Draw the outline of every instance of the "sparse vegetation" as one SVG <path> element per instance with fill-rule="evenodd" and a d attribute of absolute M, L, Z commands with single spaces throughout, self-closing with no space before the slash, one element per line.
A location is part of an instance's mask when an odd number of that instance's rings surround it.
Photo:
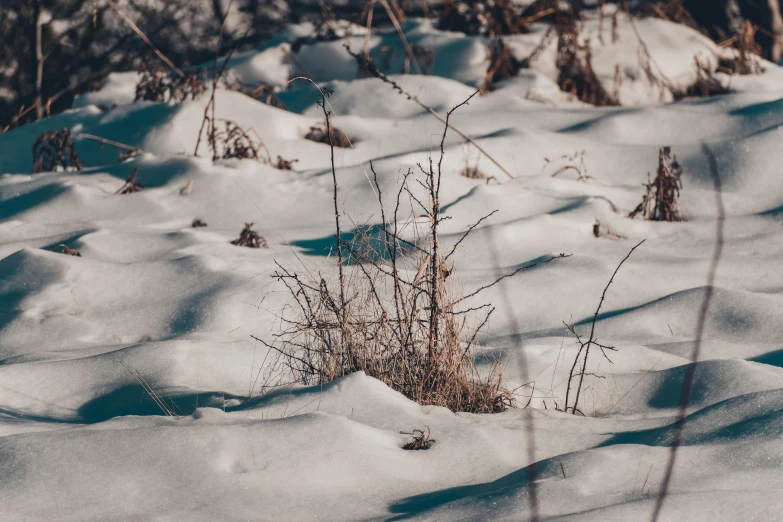
<path fill-rule="evenodd" d="M 229 242 L 234 245 L 251 248 L 268 248 L 268 245 L 264 237 L 260 236 L 256 231 L 252 229 L 253 223 L 246 223 L 238 238 Z"/>
<path fill-rule="evenodd" d="M 577 17 L 566 13 L 561 13 L 556 22 L 556 28 L 558 39 L 557 45 L 556 66 L 558 73 L 557 83 L 561 90 L 586 103 L 598 106 L 615 106 L 620 104 L 617 96 L 609 93 L 604 87 L 592 67 L 592 53 L 589 38 L 581 37 Z"/>
<path fill-rule="evenodd" d="M 341 130 L 333 126 L 329 126 L 328 132 L 325 124 L 319 124 L 311 127 L 307 134 L 305 135 L 305 139 L 319 143 L 331 144 L 335 147 L 344 148 L 350 147 L 351 141 L 347 134 Z"/>
<path fill-rule="evenodd" d="M 53 131 L 42 134 L 37 138 L 33 145 L 33 173 L 50 172 L 60 170 L 81 170 L 83 166 L 72 141 L 70 131 L 66 128 L 59 131 Z"/>
<path fill-rule="evenodd" d="M 144 101 L 161 102 L 181 102 L 187 99 L 195 99 L 205 92 L 205 88 L 196 75 L 187 75 L 181 76 L 174 74 L 160 66 L 154 68 L 149 65 L 147 61 L 142 61 L 140 69 L 141 75 L 135 89 L 134 102 Z"/>
<path fill-rule="evenodd" d="M 634 218 L 638 215 L 645 219 L 653 221 L 682 221 L 678 206 L 678 200 L 682 186 L 681 176 L 682 169 L 670 147 L 661 147 L 659 151 L 659 161 L 656 178 L 651 182 L 648 176 L 648 181 L 645 185 L 646 191 L 639 205 L 629 214 L 629 218 Z"/>
<path fill-rule="evenodd" d="M 202 220 L 198 218 L 194 219 L 191 226 L 193 228 L 208 227 L 207 223 Z"/>
<path fill-rule="evenodd" d="M 438 162 L 418 166 L 418 175 L 409 169 L 398 191 L 391 215 L 387 215 L 377 175 L 371 164 L 381 217 L 380 242 L 367 241 L 367 235 L 359 234 L 350 242 L 343 237 L 337 199 L 337 181 L 332 152 L 336 240 L 336 277 L 301 275 L 280 265 L 274 276 L 290 292 L 295 312 L 280 318 L 286 326 L 273 343 L 258 340 L 277 352 L 284 370 L 293 381 L 308 384 L 325 383 L 354 372 L 362 371 L 419 403 L 444 406 L 456 411 L 490 413 L 502 411 L 514 404 L 514 395 L 503 387 L 503 368 L 496 360 L 487 372 L 479 372 L 475 362 L 477 334 L 494 309 L 489 304 L 470 306 L 467 301 L 503 278 L 466 295 L 462 294 L 452 275 L 453 265 L 451 258 L 459 244 L 484 218 L 469 228 L 449 253 L 441 251 L 438 227 L 444 218 L 440 213 L 439 194 L 446 133 L 444 129 Z M 403 195 L 410 198 L 426 219 L 426 224 L 416 239 L 409 241 L 400 237 L 400 205 Z M 326 92 L 322 92 L 322 102 L 327 133 L 330 128 L 330 112 L 325 108 Z M 471 328 L 467 321 L 470 314 L 482 314 L 477 327 Z M 446 118 L 446 130 L 450 115 L 469 100 L 450 110 Z M 425 199 L 416 194 L 416 186 L 424 189 Z M 520 267 L 515 273 L 530 267 Z"/>
<path fill-rule="evenodd" d="M 412 440 L 404 445 L 401 449 L 408 450 L 426 450 L 430 448 L 432 444 L 436 442 L 436 440 L 431 438 L 430 428 L 427 425 L 425 430 L 414 429 L 412 432 L 400 432 L 400 434 L 411 436 Z"/>
<path fill-rule="evenodd" d="M 586 341 L 578 334 L 574 325 L 564 324 L 575 338 L 579 347 L 568 377 L 566 391 L 565 402 L 561 411 L 584 415 L 579 406 L 580 395 L 584 388 L 584 380 L 585 376 L 601 377 L 586 371 L 591 347 L 599 349 L 603 357 L 611 364 L 613 364 L 606 351 L 616 351 L 615 347 L 600 344 L 595 335 L 595 328 L 599 313 L 606 297 L 607 292 L 619 270 L 625 262 L 632 254 L 645 240 L 641 242 L 634 246 L 616 268 L 603 291 L 598 305 L 592 319 L 589 336 Z M 571 402 L 570 396 L 573 382 L 576 384 L 573 402 Z"/>

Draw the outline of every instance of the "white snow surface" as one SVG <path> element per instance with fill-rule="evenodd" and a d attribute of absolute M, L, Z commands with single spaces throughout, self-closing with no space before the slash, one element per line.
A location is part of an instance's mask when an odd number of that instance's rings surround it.
<path fill-rule="evenodd" d="M 303 138 L 323 117 L 314 85 L 288 78 L 301 73 L 284 56 L 304 30 L 297 26 L 253 52 L 239 53 L 229 68 L 247 84 L 270 83 L 293 112 L 267 106 L 237 92 L 216 92 L 217 114 L 257 133 L 273 157 L 299 160 L 292 172 L 251 160 L 212 160 L 202 139 L 199 158 L 193 155 L 208 96 L 178 104 L 132 103 L 136 73 L 113 74 L 102 90 L 80 97 L 71 111 L 0 134 L 0 520 L 526 520 L 532 515 L 531 488 L 542 520 L 649 520 L 672 444 L 684 376 L 695 363 L 694 390 L 662 520 L 775 520 L 783 505 L 783 286 L 782 71 L 768 62 L 762 75 L 731 78 L 731 95 L 671 102 L 671 93 L 652 86 L 638 70 L 638 40 L 622 18 L 614 44 L 606 21 L 603 46 L 593 33 L 594 66 L 609 89 L 618 63 L 628 77 L 621 86 L 622 108 L 594 108 L 569 99 L 557 88 L 551 47 L 528 69 L 453 113 L 452 124 L 472 137 L 515 177 L 511 179 L 452 132 L 447 134 L 441 193 L 444 244 L 453 246 L 467 227 L 494 210 L 457 249 L 454 272 L 467 293 L 520 266 L 562 252 L 570 255 L 503 281 L 479 298 L 497 306 L 482 341 L 485 353 L 503 361 L 507 387 L 518 390 L 520 407 L 496 415 L 475 415 L 414 403 L 365 374 L 352 374 L 324 387 L 260 387 L 268 350 L 250 335 L 268 339 L 280 325 L 273 316 L 291 301 L 270 276 L 277 266 L 329 270 L 334 220 L 329 147 Z M 302 45 L 294 55 L 317 81 L 335 91 L 329 100 L 335 123 L 353 139 L 353 148 L 335 150 L 341 214 L 357 223 L 380 222 L 369 161 L 384 195 L 395 193 L 406 170 L 436 154 L 443 126 L 428 113 L 375 78 L 356 79 L 357 67 L 342 45 L 363 51 L 364 35 L 359 29 L 354 37 Z M 410 42 L 436 50 L 433 76 L 393 75 L 400 84 L 442 115 L 474 92 L 487 70 L 489 40 L 440 31 L 416 19 L 405 24 Z M 695 31 L 658 20 L 636 22 L 661 73 L 673 82 L 691 82 L 695 55 L 713 61 L 721 51 Z M 682 224 L 629 220 L 663 145 L 671 145 L 683 167 Z M 596 324 L 597 338 L 618 351 L 591 359 L 580 416 L 554 411 L 563 402 L 567 372 L 578 347 L 563 324 L 564 320 L 586 335 L 602 292 L 618 263 L 641 239 L 646 239 L 616 275 Z M 38 134 L 63 127 L 139 147 L 146 153 L 121 162 L 116 149 L 81 137 L 74 140 L 85 169 L 32 175 L 31 147 Z M 698 362 L 691 360 L 718 224 L 718 199 L 724 207 L 723 244 Z M 371 35 L 371 51 L 390 46 L 390 69 L 398 72 L 404 59 L 395 31 Z M 229 245 L 246 222 L 253 222 L 270 247 L 256 250 Z M 405 432 L 428 427 L 436 441 L 428 451 L 404 451 Z M 137 382 L 137 376 L 187 414 L 164 417 Z M 535 25 L 533 33 L 508 40 L 516 55 L 528 55 L 546 30 Z M 592 181 L 579 182 L 571 171 L 551 176 L 580 150 Z M 147 189 L 131 195 L 114 194 L 135 167 Z M 459 176 L 466 162 L 476 163 L 491 182 Z M 81 251 L 82 258 L 50 252 L 62 242 Z M 717 193 L 708 164 L 714 153 L 722 189 Z M 596 219 L 614 235 L 593 236 Z M 196 217 L 209 227 L 190 228 Z M 190 196 L 179 193 L 192 180 Z"/>

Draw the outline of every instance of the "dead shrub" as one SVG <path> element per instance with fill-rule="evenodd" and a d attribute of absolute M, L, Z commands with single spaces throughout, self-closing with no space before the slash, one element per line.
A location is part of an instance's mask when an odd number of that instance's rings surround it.
<path fill-rule="evenodd" d="M 202 220 L 198 218 L 194 219 L 191 226 L 193 228 L 208 227 L 207 223 Z"/>
<path fill-rule="evenodd" d="M 501 38 L 495 39 L 490 52 L 490 62 L 481 89 L 482 94 L 493 91 L 496 83 L 516 76 L 523 65 L 521 61 L 516 59 L 505 44 Z"/>
<path fill-rule="evenodd" d="M 138 181 L 137 177 L 139 169 L 135 168 L 131 173 L 127 179 L 125 183 L 115 194 L 125 195 L 138 192 L 145 188 L 143 184 Z"/>
<path fill-rule="evenodd" d="M 33 145 L 33 173 L 51 172 L 61 170 L 81 170 L 83 166 L 79 158 L 74 145 L 71 139 L 70 131 L 66 128 L 59 131 L 54 131 L 43 133 L 37 138 Z"/>
<path fill-rule="evenodd" d="M 241 159 L 253 159 L 260 162 L 259 151 L 262 149 L 266 150 L 261 139 L 257 135 L 253 137 L 236 123 L 230 120 L 220 120 L 223 124 L 222 129 L 209 118 L 208 127 L 208 145 L 213 154 L 213 160 L 234 158 Z"/>
<path fill-rule="evenodd" d="M 136 86 L 134 102 L 144 101 L 161 102 L 182 102 L 189 98 L 195 99 L 205 92 L 205 88 L 196 75 L 187 75 L 183 77 L 173 74 L 162 67 L 153 68 L 143 61 L 140 66 L 141 76 Z"/>
<path fill-rule="evenodd" d="M 436 442 L 436 440 L 431 438 L 430 428 L 426 425 L 426 431 L 415 429 L 411 432 L 400 432 L 400 434 L 411 436 L 412 440 L 404 445 L 401 449 L 408 450 L 426 450 L 430 448 L 432 444 Z"/>
<path fill-rule="evenodd" d="M 405 175 L 388 214 L 373 165 L 380 220 L 377 234 L 358 234 L 350 241 L 342 234 L 336 172 L 332 163 L 335 226 L 334 267 L 336 274 L 300 274 L 283 266 L 273 275 L 290 293 L 292 304 L 280 317 L 283 327 L 272 343 L 256 338 L 279 355 L 282 375 L 302 384 L 322 384 L 355 372 L 363 372 L 418 403 L 443 406 L 455 411 L 486 413 L 503 411 L 514 403 L 513 395 L 503 387 L 503 369 L 498 361 L 485 373 L 480 373 L 474 358 L 478 333 L 494 309 L 489 305 L 469 306 L 469 300 L 499 280 L 463 296 L 452 275 L 453 265 L 450 259 L 461 242 L 484 218 L 470 227 L 447 254 L 441 249 L 438 231 L 441 220 L 439 194 L 446 131 L 444 130 L 439 161 L 420 166 L 417 175 L 411 169 Z M 401 238 L 400 202 L 409 197 L 417 213 L 423 213 L 420 232 L 410 241 Z M 325 107 L 326 92 L 319 103 L 324 111 L 327 133 L 330 128 L 330 114 Z M 467 320 L 472 313 L 479 316 L 477 328 L 470 327 Z M 445 129 L 451 114 L 467 100 L 447 113 Z"/>
<path fill-rule="evenodd" d="M 606 351 L 617 351 L 616 348 L 599 343 L 596 337 L 596 323 L 607 293 L 615 277 L 624 263 L 628 260 L 633 253 L 646 240 L 643 240 L 634 246 L 616 268 L 604 289 L 592 319 L 588 340 L 583 340 L 576 330 L 575 326 L 564 323 L 566 327 L 575 338 L 579 347 L 568 376 L 564 406 L 561 410 L 555 403 L 557 409 L 568 413 L 569 409 L 574 415 L 578 413 L 584 416 L 583 412 L 578 408 L 580 395 L 584 388 L 584 376 L 591 376 L 595 378 L 606 378 L 601 375 L 586 371 L 591 347 L 595 347 L 610 364 L 615 364 L 608 356 Z M 569 400 L 573 381 L 576 381 L 575 394 L 573 403 Z"/>
<path fill-rule="evenodd" d="M 265 239 L 252 229 L 253 223 L 246 223 L 238 238 L 229 242 L 234 245 L 251 248 L 268 248 L 268 245 Z"/>
<path fill-rule="evenodd" d="M 329 144 L 341 148 L 349 148 L 351 145 L 351 141 L 347 134 L 341 130 L 333 126 L 330 126 L 328 133 L 325 124 L 318 124 L 311 127 L 308 133 L 305 135 L 305 139 L 319 143 Z"/>
<path fill-rule="evenodd" d="M 648 179 L 648 183 L 644 184 L 646 192 L 638 206 L 629 215 L 630 219 L 640 215 L 644 219 L 654 221 L 661 221 L 678 222 L 683 220 L 678 209 L 678 200 L 682 186 L 681 176 L 682 169 L 670 147 L 661 147 L 659 151 L 659 161 L 656 178 L 652 181 Z"/>
<path fill-rule="evenodd" d="M 558 73 L 557 83 L 561 90 L 586 103 L 597 106 L 619 106 L 619 100 L 605 89 L 593 69 L 591 61 L 592 55 L 589 37 L 582 40 L 578 23 L 575 17 L 564 14 L 559 16 L 555 27 L 558 36 L 556 62 Z"/>
<path fill-rule="evenodd" d="M 299 159 L 287 160 L 278 155 L 276 161 L 273 166 L 279 170 L 289 170 L 287 171 L 293 170 L 293 164 L 299 161 Z"/>
<path fill-rule="evenodd" d="M 61 244 L 51 250 L 53 252 L 59 253 L 63 254 L 77 257 L 81 257 L 81 253 L 78 250 L 69 248 L 66 244 Z"/>

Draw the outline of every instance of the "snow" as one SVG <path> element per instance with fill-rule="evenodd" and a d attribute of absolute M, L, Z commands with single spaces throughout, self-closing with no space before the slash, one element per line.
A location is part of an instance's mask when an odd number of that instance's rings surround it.
<path fill-rule="evenodd" d="M 597 39 L 598 20 L 588 20 L 597 74 L 610 89 L 617 63 L 630 75 L 619 90 L 623 107 L 595 108 L 570 99 L 555 84 L 551 47 L 532 66 L 456 111 L 451 121 L 514 174 L 511 180 L 453 133 L 448 133 L 441 195 L 443 244 L 454 245 L 467 226 L 496 209 L 456 250 L 455 276 L 468 292 L 486 284 L 501 273 L 561 252 L 572 256 L 511 277 L 481 297 L 497 306 L 482 340 L 487 355 L 502 359 L 507 387 L 519 390 L 522 407 L 494 415 L 474 415 L 415 403 L 360 372 L 323 386 L 268 387 L 265 364 L 272 355 L 250 335 L 268 339 L 279 326 L 274 314 L 291 302 L 271 276 L 277 265 L 328 271 L 333 234 L 333 206 L 329 147 L 303 138 L 323 117 L 318 90 L 304 79 L 287 84 L 295 70 L 284 57 L 307 29 L 295 26 L 258 49 L 238 54 L 228 68 L 247 85 L 271 84 L 292 113 L 262 104 L 240 93 L 219 89 L 215 96 L 217 115 L 257 134 L 274 158 L 299 159 L 290 172 L 251 160 L 212 160 L 202 138 L 199 157 L 193 156 L 208 97 L 173 103 L 132 103 L 137 73 L 111 74 L 101 90 L 78 97 L 72 110 L 0 135 L 0 466 L 0 517 L 4 520 L 523 520 L 530 516 L 530 492 L 535 486 L 542 520 L 647 519 L 652 512 L 672 443 L 683 378 L 695 363 L 694 389 L 663 520 L 775 520 L 781 511 L 783 399 L 783 276 L 777 267 L 783 250 L 780 127 L 783 123 L 783 69 L 766 62 L 761 76 L 731 77 L 732 94 L 670 103 L 671 93 L 650 86 L 638 70 L 638 44 L 631 25 L 620 19 L 618 43 L 612 43 L 606 20 L 603 46 Z M 303 45 L 294 55 L 319 83 L 335 91 L 329 100 L 335 124 L 350 136 L 354 147 L 335 150 L 341 212 L 355 223 L 378 222 L 376 190 L 368 181 L 371 160 L 383 194 L 395 193 L 404 172 L 436 153 L 443 126 L 420 107 L 373 78 L 356 79 L 357 66 L 342 44 L 363 52 L 364 36 L 359 27 L 351 37 Z M 410 20 L 404 25 L 411 43 L 436 49 L 433 75 L 392 75 L 393 79 L 441 115 L 468 97 L 484 81 L 490 40 L 437 30 L 428 21 Z M 715 58 L 723 51 L 694 31 L 659 20 L 637 21 L 638 30 L 664 74 L 674 83 L 689 81 L 695 54 Z M 662 145 L 671 145 L 683 166 L 682 223 L 655 223 L 625 218 L 638 203 Z M 591 359 L 580 417 L 554 410 L 564 402 L 566 376 L 578 348 L 562 321 L 586 335 L 598 300 L 617 264 L 641 239 L 647 239 L 623 266 L 610 288 L 596 325 L 597 339 L 618 349 L 607 360 Z M 64 128 L 107 138 L 142 149 L 145 153 L 121 161 L 115 148 L 78 136 L 74 140 L 85 170 L 32 175 L 31 146 L 40 133 Z M 716 156 L 725 210 L 724 244 L 698 362 L 690 360 L 716 232 L 716 196 L 705 146 Z M 369 38 L 372 55 L 391 47 L 390 71 L 399 71 L 403 56 L 395 31 L 383 31 Z M 249 221 L 271 247 L 255 250 L 229 245 Z M 436 441 L 428 451 L 402 451 L 409 431 L 427 427 Z M 510 41 L 516 55 L 527 56 L 544 35 L 543 25 Z M 592 180 L 579 182 L 573 172 L 551 175 L 579 150 Z M 138 378 L 183 412 L 179 419 L 164 417 Z M 135 167 L 146 190 L 125 196 L 114 194 Z M 466 163 L 476 162 L 491 182 L 459 176 Z M 62 243 L 81 251 L 81 258 L 49 251 Z M 597 220 L 615 235 L 592 235 Z M 191 228 L 197 217 L 209 227 Z M 179 193 L 191 181 L 191 195 Z"/>

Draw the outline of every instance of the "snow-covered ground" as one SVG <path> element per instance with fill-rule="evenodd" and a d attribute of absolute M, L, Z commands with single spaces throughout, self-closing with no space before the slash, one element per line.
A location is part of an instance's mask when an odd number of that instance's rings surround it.
<path fill-rule="evenodd" d="M 523 264 L 563 252 L 571 256 L 506 279 L 483 296 L 498 307 L 483 338 L 484 350 L 503 361 L 507 387 L 519 390 L 521 407 L 494 415 L 457 414 L 440 407 L 419 406 L 362 373 L 319 387 L 263 388 L 267 349 L 250 336 L 268 338 L 279 326 L 274 315 L 290 301 L 271 276 L 276 264 L 326 269 L 334 237 L 329 146 L 303 139 L 310 128 L 323 120 L 317 89 L 300 79 L 278 94 L 291 113 L 224 89 L 216 92 L 216 115 L 255 131 L 273 156 L 299 160 L 290 172 L 251 160 L 211 160 L 203 142 L 199 158 L 192 155 L 209 95 L 179 104 L 132 103 L 136 73 L 113 74 L 102 90 L 78 98 L 74 109 L 0 136 L 0 520 L 524 520 L 531 516 L 531 498 L 542 520 L 646 520 L 651 516 L 673 439 L 683 380 L 689 370 L 718 227 L 718 199 L 724 207 L 723 241 L 684 433 L 662 520 L 775 520 L 783 506 L 783 270 L 783 183 L 780 172 L 783 161 L 783 70 L 766 62 L 764 75 L 723 78 L 735 91 L 729 95 L 670 103 L 671 92 L 651 84 L 639 67 L 639 44 L 632 27 L 621 20 L 617 40 L 592 38 L 594 70 L 611 90 L 617 63 L 623 72 L 620 108 L 594 108 L 569 99 L 557 88 L 552 44 L 529 68 L 458 110 L 451 119 L 513 175 L 513 180 L 453 133 L 448 134 L 442 193 L 444 243 L 454 244 L 468 225 L 497 208 L 458 248 L 455 275 L 468 292 Z M 300 65 L 290 65 L 291 43 L 309 29 L 295 27 L 256 51 L 237 54 L 228 69 L 250 86 L 262 81 L 282 88 L 303 69 L 335 93 L 330 98 L 335 123 L 353 139 L 353 148 L 335 150 L 341 212 L 356 223 L 379 222 L 369 160 L 385 194 L 395 192 L 405 171 L 435 153 L 443 128 L 435 118 L 375 78 L 356 79 L 357 66 L 342 44 L 363 52 L 364 34 L 304 45 L 294 53 Z M 437 31 L 429 22 L 413 20 L 404 26 L 410 43 L 436 50 L 432 76 L 399 75 L 392 78 L 442 114 L 471 95 L 485 78 L 489 39 Z M 656 66 L 671 86 L 692 84 L 696 54 L 715 67 L 716 45 L 687 28 L 652 19 L 636 22 Z M 579 417 L 556 411 L 577 346 L 562 322 L 588 327 L 602 291 L 619 262 L 641 239 L 646 239 L 616 276 L 595 327 L 599 341 L 616 347 L 611 364 L 599 356 L 591 360 Z M 662 145 L 671 145 L 683 167 L 682 223 L 654 223 L 625 217 L 639 202 Z M 85 170 L 32 175 L 31 145 L 39 134 L 64 127 L 138 147 L 147 153 L 120 162 L 115 148 L 80 137 L 74 140 Z M 404 56 L 397 34 L 390 30 L 368 38 L 374 55 L 389 46 L 389 70 L 400 71 Z M 231 245 L 245 222 L 253 222 L 270 247 L 256 250 Z M 436 441 L 428 451 L 403 451 L 407 432 L 428 427 Z M 530 55 L 547 29 L 534 24 L 533 33 L 509 38 L 516 55 Z M 180 411 L 198 413 L 166 418 L 137 381 L 142 380 Z M 578 181 L 572 170 L 552 177 L 571 154 L 582 153 L 590 181 Z M 135 167 L 147 189 L 131 195 L 114 194 Z M 467 162 L 496 181 L 459 176 Z M 63 243 L 82 252 L 79 258 L 49 251 Z M 722 190 L 716 193 L 709 155 L 714 154 Z M 191 228 L 196 217 L 209 227 Z M 179 193 L 191 181 L 190 196 Z"/>

